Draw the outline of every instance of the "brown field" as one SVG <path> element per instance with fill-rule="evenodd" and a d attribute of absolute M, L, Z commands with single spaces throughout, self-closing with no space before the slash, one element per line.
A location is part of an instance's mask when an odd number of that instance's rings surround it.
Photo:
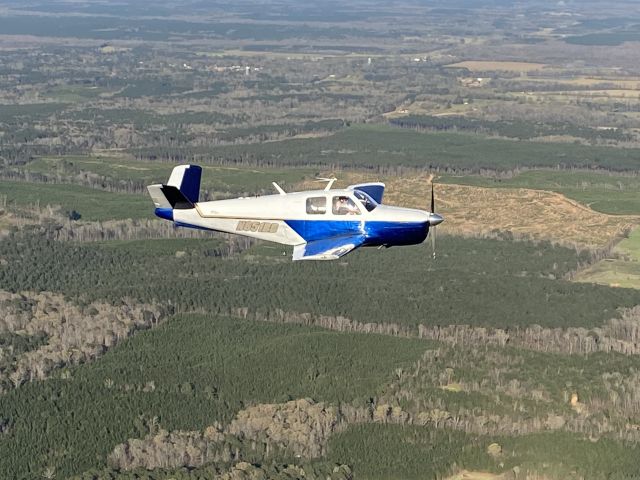
<path fill-rule="evenodd" d="M 496 70 L 522 72 L 526 72 L 540 70 L 546 67 L 547 64 L 522 62 L 500 61 L 465 61 L 447 65 L 445 67 L 456 68 L 465 68 L 472 71 L 489 71 Z"/>
<path fill-rule="evenodd" d="M 623 233 L 640 224 L 640 216 L 616 216 L 599 213 L 558 193 L 525 189 L 497 189 L 436 183 L 436 210 L 445 217 L 445 222 L 439 228 L 439 232 L 470 236 L 494 236 L 499 233 L 510 232 L 516 238 L 553 241 L 570 247 L 594 249 L 602 248 L 622 237 Z M 367 181 L 383 181 L 387 184 L 384 203 L 423 209 L 429 209 L 430 176 L 378 178 L 369 175 L 341 172 L 337 175 L 341 186 Z M 318 188 L 319 183 L 307 183 L 303 188 Z"/>
<path fill-rule="evenodd" d="M 532 78 L 527 77 L 526 82 L 552 83 L 564 85 L 587 86 L 592 86 L 605 84 L 610 84 L 617 88 L 635 90 L 640 88 L 640 79 L 626 79 L 611 77 L 583 77 L 570 79 L 556 78 Z M 517 81 L 519 79 L 513 79 Z"/>
<path fill-rule="evenodd" d="M 490 104 L 491 102 L 481 99 L 479 99 L 470 104 L 451 105 L 451 107 L 445 109 L 443 105 L 440 108 L 429 105 L 424 102 L 415 102 L 409 105 L 404 105 L 397 108 L 393 111 L 384 113 L 383 116 L 387 118 L 396 118 L 408 115 L 428 115 L 444 117 L 445 116 L 450 116 L 465 115 L 471 112 L 477 111 L 486 105 Z"/>

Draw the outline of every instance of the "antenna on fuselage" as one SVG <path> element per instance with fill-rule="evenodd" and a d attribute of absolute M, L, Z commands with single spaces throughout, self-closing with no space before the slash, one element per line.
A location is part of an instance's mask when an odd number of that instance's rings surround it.
<path fill-rule="evenodd" d="M 272 182 L 272 184 L 277 191 L 278 191 L 280 195 L 286 195 L 286 193 L 276 182 Z"/>
<path fill-rule="evenodd" d="M 318 181 L 323 181 L 328 182 L 324 189 L 326 191 L 330 190 L 333 184 L 337 179 L 338 178 L 324 178 L 320 177 L 315 179 Z"/>

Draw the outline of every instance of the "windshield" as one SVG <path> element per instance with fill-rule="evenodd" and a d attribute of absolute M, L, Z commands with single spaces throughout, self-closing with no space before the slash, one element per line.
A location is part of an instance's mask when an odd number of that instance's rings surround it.
<path fill-rule="evenodd" d="M 369 212 L 375 209 L 379 204 L 374 200 L 367 194 L 359 190 L 355 190 L 354 195 L 366 209 Z"/>

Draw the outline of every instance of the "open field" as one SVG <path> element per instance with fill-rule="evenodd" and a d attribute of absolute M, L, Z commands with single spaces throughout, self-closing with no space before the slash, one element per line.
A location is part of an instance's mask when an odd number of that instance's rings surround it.
<path fill-rule="evenodd" d="M 69 212 L 74 210 L 80 214 L 82 220 L 91 221 L 100 221 L 112 219 L 139 218 L 147 218 L 153 214 L 153 204 L 150 199 L 140 195 L 107 192 L 91 188 L 64 184 L 41 184 L 22 182 L 0 181 L 0 195 L 6 195 L 8 206 L 29 207 L 36 207 L 44 210 L 49 206 L 55 207 L 60 206 L 63 212 Z"/>
<path fill-rule="evenodd" d="M 614 258 L 610 259 L 605 259 L 580 272 L 574 279 L 575 281 L 593 283 L 618 287 L 640 289 L 640 265 L 634 262 Z"/>
<path fill-rule="evenodd" d="M 525 62 L 499 61 L 465 61 L 447 65 L 445 67 L 454 68 L 462 68 L 474 71 L 501 71 L 524 72 L 528 72 L 540 70 L 545 68 L 546 64 Z"/>
<path fill-rule="evenodd" d="M 640 222 L 640 216 L 618 217 L 599 214 L 556 193 L 521 189 L 509 189 L 501 190 L 449 185 L 438 187 L 438 209 L 447 219 L 444 229 L 452 233 L 467 235 L 489 235 L 493 232 L 510 232 L 515 236 L 556 241 L 566 245 L 595 248 L 603 247 Z M 396 193 L 389 196 L 391 202 L 417 207 L 426 208 L 429 191 L 429 185 L 424 178 L 413 182 L 396 182 Z M 393 183 L 389 185 L 390 191 L 394 190 Z"/>
<path fill-rule="evenodd" d="M 568 37 L 564 40 L 568 43 L 589 46 L 619 46 L 626 42 L 640 42 L 640 34 L 634 30 L 635 31 L 609 32 L 597 33 Z"/>
<path fill-rule="evenodd" d="M 445 174 L 437 178 L 436 182 L 473 186 L 499 188 L 521 188 L 539 190 L 547 190 L 559 193 L 592 209 L 599 212 L 616 215 L 640 215 L 640 177 L 634 176 L 578 171 L 540 170 L 536 171 L 526 171 L 507 178 L 501 178 L 473 175 L 449 175 Z"/>
<path fill-rule="evenodd" d="M 582 270 L 575 279 L 576 281 L 596 283 L 627 288 L 635 288 L 640 289 L 640 229 L 635 229 L 629 236 L 616 245 L 612 257 L 600 261 L 586 269 Z"/>
<path fill-rule="evenodd" d="M 595 87 L 605 85 L 609 85 L 616 88 L 625 89 L 636 90 L 640 88 L 640 79 L 636 78 L 631 78 L 619 76 L 585 76 L 576 78 L 550 77 L 541 78 L 539 77 L 529 76 L 529 77 L 514 79 L 512 80 L 530 83 L 551 84 L 572 86 L 581 87 Z"/>
<path fill-rule="evenodd" d="M 72 87 L 57 86 L 49 89 L 45 93 L 46 97 L 50 99 L 54 102 L 65 103 L 83 102 L 95 99 L 102 96 L 115 93 L 114 91 L 103 88 L 97 87 L 76 86 Z"/>
<path fill-rule="evenodd" d="M 617 253 L 631 261 L 640 262 L 640 229 L 636 229 L 626 238 L 621 241 L 616 247 L 613 253 Z"/>
<path fill-rule="evenodd" d="M 546 92 L 538 92 L 535 94 L 546 97 L 566 97 L 568 96 L 576 98 L 593 99 L 598 99 L 598 98 L 607 100 L 612 99 L 637 100 L 640 96 L 640 90 L 619 88 L 620 89 L 593 89 L 586 91 L 582 90 L 576 91 L 567 90 Z"/>
<path fill-rule="evenodd" d="M 607 215 L 595 211 L 558 193 L 520 188 L 487 188 L 452 184 L 436 183 L 436 210 L 445 216 L 446 221 L 438 230 L 452 234 L 488 236 L 509 234 L 518 237 L 552 241 L 581 248 L 602 248 L 640 223 L 640 215 Z M 424 209 L 428 208 L 430 195 L 431 176 L 382 177 L 378 176 L 341 172 L 339 176 L 341 183 L 345 185 L 368 181 L 386 181 L 385 203 Z M 484 181 L 483 177 L 465 177 L 479 180 Z"/>

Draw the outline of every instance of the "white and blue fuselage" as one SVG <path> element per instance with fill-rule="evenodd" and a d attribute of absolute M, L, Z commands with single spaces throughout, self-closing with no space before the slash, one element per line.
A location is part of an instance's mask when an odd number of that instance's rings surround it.
<path fill-rule="evenodd" d="M 324 260 L 338 258 L 361 246 L 393 246 L 418 244 L 425 240 L 431 227 L 443 222 L 442 217 L 433 213 L 414 209 L 395 207 L 381 204 L 385 184 L 377 183 L 354 185 L 344 189 L 328 189 L 290 193 L 286 193 L 278 187 L 280 194 L 202 202 L 197 201 L 201 171 L 199 166 L 184 165 L 175 168 L 167 185 L 150 185 L 148 189 L 156 207 L 155 212 L 157 216 L 174 222 L 177 226 L 226 232 L 294 246 L 294 260 Z"/>

